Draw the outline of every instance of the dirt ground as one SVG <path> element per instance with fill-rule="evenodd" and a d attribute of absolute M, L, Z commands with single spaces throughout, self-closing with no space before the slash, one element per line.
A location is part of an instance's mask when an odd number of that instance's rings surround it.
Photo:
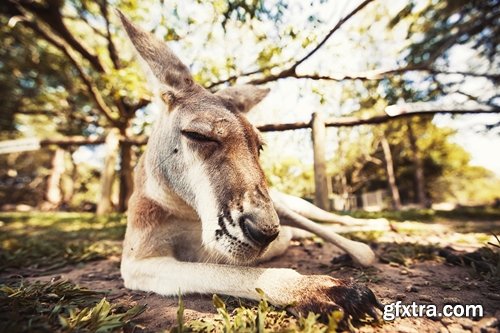
<path fill-rule="evenodd" d="M 497 233 L 500 229 L 500 221 L 463 222 L 451 225 L 441 224 L 414 224 L 397 223 L 398 232 L 390 231 L 377 236 L 372 245 L 380 258 L 373 268 L 363 269 L 354 267 L 334 245 L 309 240 L 295 241 L 284 255 L 260 266 L 267 267 L 286 267 L 293 268 L 304 274 L 327 274 L 337 278 L 352 278 L 369 286 L 375 293 L 383 304 L 399 300 L 406 305 L 414 301 L 420 304 L 435 303 L 440 310 L 444 304 L 482 304 L 486 315 L 482 318 L 401 318 L 376 325 L 357 326 L 359 332 L 498 332 L 500 327 L 500 286 L 497 279 L 485 279 L 474 272 L 471 267 L 451 264 L 436 253 L 436 249 L 446 249 L 456 254 L 472 252 L 487 242 L 476 241 L 478 232 L 493 231 Z M 134 321 L 142 327 L 144 332 L 155 332 L 175 326 L 178 301 L 176 297 L 163 297 L 151 293 L 131 291 L 124 288 L 119 271 L 119 256 L 112 256 L 107 259 L 63 268 L 41 276 L 34 271 L 8 271 L 0 274 L 0 278 L 5 278 L 22 275 L 32 280 L 68 279 L 78 284 L 92 289 L 109 291 L 108 299 L 129 305 L 147 304 L 147 309 Z M 210 295 L 187 295 L 183 297 L 185 308 L 185 320 L 215 315 L 215 311 Z M 408 248 L 408 244 L 421 244 L 420 252 L 430 247 L 423 257 L 419 254 L 411 253 L 400 257 L 407 261 L 398 263 L 387 258 L 393 249 L 399 246 Z M 404 231 L 411 229 L 411 233 Z"/>

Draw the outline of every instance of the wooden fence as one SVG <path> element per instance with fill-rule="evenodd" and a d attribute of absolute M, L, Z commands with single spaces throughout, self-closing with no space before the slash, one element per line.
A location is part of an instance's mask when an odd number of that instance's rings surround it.
<path fill-rule="evenodd" d="M 500 113 L 500 108 L 492 106 L 479 105 L 474 107 L 461 107 L 445 108 L 427 103 L 425 104 L 417 103 L 387 107 L 386 114 L 368 117 L 335 117 L 325 118 L 319 113 L 313 113 L 310 121 L 300 122 L 262 125 L 257 127 L 261 132 L 282 131 L 311 128 L 311 136 L 313 147 L 315 190 L 314 202 L 318 206 L 329 211 L 332 207 L 329 198 L 329 183 L 326 168 L 325 146 L 326 142 L 326 127 L 351 127 L 355 126 L 379 124 L 403 117 L 427 115 L 444 113 L 453 114 L 496 113 Z M 54 145 L 62 147 L 85 145 L 96 145 L 100 144 L 113 145 L 108 147 L 109 155 L 117 150 L 117 139 L 120 144 L 143 145 L 147 143 L 147 137 L 129 138 L 120 137 L 114 140 L 104 137 L 86 137 L 76 136 L 57 139 L 42 139 L 34 143 L 32 138 L 28 145 L 24 143 L 18 146 L 25 147 L 17 150 L 12 148 L 14 141 L 0 143 L 0 154 L 4 148 L 5 153 L 17 151 L 35 150 L 42 147 Z M 106 194 L 112 185 L 109 179 L 101 179 L 102 192 Z M 108 163 L 114 163 L 115 159 L 108 156 L 105 168 L 109 167 Z M 115 138 L 116 132 L 111 134 Z"/>

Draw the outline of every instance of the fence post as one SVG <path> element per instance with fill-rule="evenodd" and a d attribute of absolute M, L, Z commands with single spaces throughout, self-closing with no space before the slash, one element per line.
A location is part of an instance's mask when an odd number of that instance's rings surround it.
<path fill-rule="evenodd" d="M 313 145 L 314 167 L 315 189 L 315 197 L 314 202 L 319 207 L 326 210 L 330 210 L 330 206 L 328 198 L 328 179 L 326 169 L 325 151 L 326 129 L 324 119 L 321 114 L 315 112 L 312 116 L 312 139 Z"/>

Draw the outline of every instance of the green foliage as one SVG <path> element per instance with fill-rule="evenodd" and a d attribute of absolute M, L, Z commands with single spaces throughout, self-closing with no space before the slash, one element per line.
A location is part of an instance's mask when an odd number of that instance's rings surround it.
<path fill-rule="evenodd" d="M 304 163 L 297 158 L 291 157 L 286 157 L 278 160 L 264 153 L 261 160 L 262 167 L 266 175 L 269 185 L 283 192 L 301 197 L 310 197 L 314 192 L 314 181 L 313 166 Z"/>
<path fill-rule="evenodd" d="M 92 308 L 85 308 L 80 311 L 77 311 L 70 309 L 68 317 L 61 315 L 59 316 L 59 320 L 63 329 L 70 331 L 108 332 L 124 326 L 132 319 L 140 314 L 145 310 L 145 306 L 135 306 L 122 313 L 113 313 L 113 307 L 104 297 L 99 303 Z"/>
<path fill-rule="evenodd" d="M 184 303 L 182 297 L 182 295 L 179 291 L 179 300 L 177 314 L 177 327 L 174 328 L 170 331 L 173 333 L 181 333 L 185 331 L 184 320 L 184 312 L 185 308 L 184 307 Z"/>
<path fill-rule="evenodd" d="M 418 36 L 419 41 L 412 44 L 407 59 L 415 63 L 432 61 L 456 44 L 464 44 L 469 42 L 483 54 L 492 60 L 496 53 L 499 40 L 499 32 L 498 23 L 499 1 L 455 1 L 428 1 L 423 4 L 412 1 L 397 14 L 391 21 L 389 26 L 393 27 L 403 20 L 412 20 L 408 34 L 409 39 Z M 419 16 L 426 18 L 418 20 Z"/>
<path fill-rule="evenodd" d="M 268 64 L 277 62 L 276 59 L 280 54 L 282 50 L 280 47 L 276 46 L 271 46 L 263 49 L 260 52 L 257 59 L 257 64 L 258 62 L 259 66 L 263 68 L 267 66 Z"/>
<path fill-rule="evenodd" d="M 250 307 L 240 305 L 233 310 L 229 311 L 224 301 L 217 295 L 212 296 L 214 305 L 217 310 L 217 315 L 212 318 L 204 318 L 183 323 L 182 312 L 183 307 L 181 297 L 179 301 L 179 310 L 181 317 L 178 316 L 178 326 L 173 329 L 173 332 L 246 332 L 250 333 L 257 332 L 261 333 L 270 332 L 290 332 L 313 333 L 336 332 L 338 326 L 343 317 L 341 311 L 336 311 L 328 316 L 328 323 L 324 324 L 319 321 L 319 315 L 310 312 L 307 317 L 296 318 L 287 314 L 286 311 L 277 309 L 269 305 L 262 290 L 257 290 L 261 296 L 261 300 L 256 306 Z"/>
<path fill-rule="evenodd" d="M 103 75 L 102 79 L 103 79 L 101 91 L 110 96 L 116 99 L 123 98 L 129 104 L 138 103 L 141 98 L 144 98 L 150 95 L 149 91 L 146 87 L 144 81 L 144 76 L 141 70 L 137 64 L 131 63 L 126 68 L 114 69 Z"/>
<path fill-rule="evenodd" d="M 106 258 L 111 255 L 119 255 L 121 251 L 121 243 L 125 230 L 125 223 L 123 215 L 114 215 L 106 217 L 98 217 L 94 214 L 78 213 L 1 213 L 0 218 L 0 269 L 13 268 L 26 268 L 44 270 L 52 270 L 66 265 Z"/>
<path fill-rule="evenodd" d="M 3 108 L 0 124 L 0 139 L 28 136 L 103 135 L 112 128 L 119 128 L 121 133 L 144 133 L 149 124 L 143 112 L 137 112 L 151 97 L 122 29 L 112 11 L 112 7 L 120 8 L 133 20 L 167 41 L 190 67 L 197 82 L 205 85 L 229 78 L 228 83 L 233 84 L 241 73 L 254 72 L 256 77 L 269 75 L 292 64 L 316 45 L 331 27 L 322 23 L 323 8 L 335 9 L 335 15 L 345 14 L 348 3 L 329 8 L 332 2 L 317 0 L 302 4 L 279 0 L 271 3 L 260 0 L 221 0 L 199 1 L 186 5 L 181 1 L 162 2 L 148 1 L 120 1 L 116 2 L 79 0 L 53 1 L 42 0 L 16 3 L 7 0 L 0 5 L 0 92 L 0 104 Z M 384 68 L 388 66 L 422 65 L 435 69 L 447 69 L 449 50 L 456 46 L 468 46 L 480 55 L 467 60 L 467 70 L 492 73 L 492 78 L 482 77 L 493 89 L 485 89 L 478 97 L 462 89 L 469 80 L 447 76 L 445 80 L 434 73 L 395 73 L 381 80 L 344 81 L 338 84 L 340 95 L 333 97 L 334 83 L 319 81 L 303 85 L 319 97 L 321 111 L 339 110 L 336 115 L 366 116 L 383 113 L 384 107 L 399 102 L 435 101 L 450 93 L 460 93 L 470 99 L 494 105 L 498 78 L 496 71 L 499 29 L 499 1 L 414 1 L 403 4 L 377 3 L 355 15 L 353 26 L 343 28 L 348 36 L 358 36 L 352 41 L 344 41 L 348 52 L 331 40 L 309 61 L 310 69 L 301 65 L 297 73 L 317 71 L 320 76 L 339 71 Z M 396 177 L 404 203 L 415 201 L 413 160 L 416 155 L 425 162 L 426 192 L 434 201 L 451 200 L 466 204 L 483 204 L 492 201 L 498 181 L 484 170 L 469 168 L 465 151 L 451 144 L 452 134 L 438 129 L 427 119 L 414 125 L 420 152 L 413 152 L 406 137 L 407 126 L 403 120 L 390 125 L 339 131 L 339 148 L 329 166 L 336 193 L 353 194 L 383 188 L 386 182 L 380 151 L 377 147 L 381 135 L 386 135 L 394 152 Z M 19 178 L 31 178 L 25 192 L 16 190 L 16 180 L 0 171 L 0 200 L 33 205 L 42 202 L 47 172 L 47 155 L 32 153 L 35 161 L 23 166 Z M 271 184 L 284 191 L 301 196 L 310 196 L 313 190 L 310 166 L 297 159 L 286 158 L 263 166 Z M 83 166 L 73 178 L 79 181 L 73 205 L 95 200 L 97 175 Z M 0 155 L 0 170 L 10 170 L 27 155 L 22 154 L 14 161 Z M 97 90 L 110 113 L 106 116 L 93 95 Z M 321 53 L 326 54 L 333 60 L 314 64 Z M 348 58 L 359 53 L 372 55 L 368 56 Z M 51 37 L 61 42 L 63 47 L 51 41 Z M 395 50 L 385 54 L 385 47 Z M 233 48 L 240 43 L 246 47 Z"/>
<path fill-rule="evenodd" d="M 99 179 L 100 173 L 95 167 L 85 163 L 79 163 L 77 166 L 76 172 L 71 179 L 73 190 L 73 194 L 68 202 L 64 202 L 69 208 L 77 211 L 82 210 L 90 203 L 95 203 L 98 197 L 99 197 L 100 185 Z M 64 193 L 64 188 L 62 188 L 62 189 Z"/>
<path fill-rule="evenodd" d="M 286 1 L 280 0 L 274 3 L 272 7 L 266 4 L 266 2 L 262 0 L 228 0 L 224 1 L 218 0 L 212 0 L 212 4 L 217 11 L 219 13 L 223 16 L 222 25 L 225 28 L 228 22 L 232 20 L 243 22 L 254 19 L 260 19 L 258 20 L 269 19 L 275 21 L 279 21 L 284 12 L 287 7 Z"/>
<path fill-rule="evenodd" d="M 333 159 L 329 163 L 329 173 L 333 176 L 334 193 L 341 193 L 357 194 L 361 192 L 387 188 L 387 177 L 385 167 L 385 157 L 379 141 L 385 136 L 390 145 L 396 176 L 396 180 L 403 203 L 417 202 L 415 174 L 416 170 L 416 159 L 420 160 L 423 166 L 425 180 L 424 185 L 427 196 L 434 202 L 442 202 L 446 201 L 468 205 L 491 204 L 498 196 L 498 186 L 500 179 L 486 169 L 470 165 L 471 157 L 465 149 L 453 142 L 456 131 L 445 127 L 439 127 L 432 122 L 432 116 L 427 117 L 422 116 L 399 120 L 369 128 L 340 129 L 337 133 L 339 144 Z M 361 97 L 361 103 L 363 108 L 362 115 L 372 114 L 382 114 L 385 107 L 389 104 L 395 104 L 402 97 L 409 102 L 434 100 L 439 89 L 434 85 L 429 86 L 427 93 L 417 92 L 397 79 L 392 79 L 390 83 L 385 82 L 375 85 L 369 82 L 364 86 L 367 92 L 360 96 L 361 92 L 356 90 L 343 92 Z M 410 129 L 413 133 L 416 151 L 413 146 Z"/>
<path fill-rule="evenodd" d="M 70 282 L 62 280 L 52 282 L 38 282 L 30 283 L 24 282 L 0 285 L 0 331 L 5 332 L 96 332 L 110 332 L 123 327 L 145 310 L 145 306 L 137 306 L 126 308 L 117 304 L 111 304 L 103 297 L 104 293 L 81 288 Z"/>
<path fill-rule="evenodd" d="M 468 205 L 491 204 L 499 196 L 498 191 L 500 180 L 490 171 L 482 167 L 470 165 L 471 158 L 469 153 L 460 146 L 452 142 L 455 131 L 448 128 L 441 128 L 429 122 L 421 121 L 411 123 L 417 137 L 418 155 L 423 160 L 427 191 L 434 202 L 441 202 L 445 201 Z M 399 165 L 404 166 L 406 160 L 410 160 L 409 149 L 403 145 L 401 149 Z"/>
<path fill-rule="evenodd" d="M 80 134 L 89 126 L 85 117 L 93 115 L 89 106 L 91 102 L 86 95 L 85 86 L 75 81 L 75 72 L 67 59 L 52 46 L 45 41 L 37 38 L 35 34 L 19 22 L 14 26 L 7 24 L 9 18 L 0 14 L 1 27 L 0 32 L 0 37 L 5 43 L 0 52 L 0 82 L 2 82 L 2 102 L 9 114 L 13 115 L 10 124 L 5 124 L 11 132 L 24 131 L 29 128 L 39 135 L 50 136 L 55 132 L 65 135 L 73 135 Z M 2 122 L 7 120 L 2 116 Z"/>
<path fill-rule="evenodd" d="M 454 132 L 446 128 L 440 128 L 433 124 L 431 116 L 394 121 L 368 129 L 373 135 L 356 136 L 364 131 L 359 128 L 341 130 L 339 137 L 341 144 L 332 162 L 331 173 L 334 179 L 334 192 L 353 194 L 387 187 L 384 166 L 384 157 L 381 149 L 377 147 L 379 139 L 384 135 L 389 141 L 393 157 L 397 184 L 404 204 L 416 202 L 416 159 L 423 162 L 426 194 L 433 202 L 448 201 L 469 205 L 491 204 L 497 196 L 499 179 L 485 169 L 470 166 L 470 155 L 461 147 L 452 143 Z M 430 1 L 411 1 L 400 9 L 391 19 L 386 21 L 387 26 L 386 35 L 394 37 L 403 32 L 407 33 L 407 41 L 400 46 L 398 66 L 413 65 L 417 64 L 426 68 L 435 68 L 453 71 L 449 66 L 449 51 L 456 46 L 465 46 L 476 50 L 479 54 L 468 60 L 466 66 L 473 72 L 498 67 L 495 62 L 497 55 L 498 34 L 493 33 L 498 30 L 498 2 Z M 467 77 L 458 78 L 427 73 L 418 73 L 389 75 L 381 81 L 343 82 L 343 101 L 356 100 L 360 108 L 350 113 L 356 116 L 383 114 L 385 106 L 402 102 L 435 102 L 449 94 L 459 94 L 477 102 L 495 105 L 494 96 L 499 96 L 494 84 L 498 78 L 483 78 L 484 90 L 467 93 L 472 88 Z M 374 22 L 384 10 L 383 4 L 375 10 L 367 21 Z M 364 152 L 357 147 L 371 141 L 374 147 L 372 151 Z M 416 141 L 417 151 L 412 147 L 408 133 L 411 125 Z M 374 24 L 357 26 L 358 31 L 369 31 Z M 454 104 L 450 99 L 443 104 L 448 106 Z"/>
<path fill-rule="evenodd" d="M 500 179 L 490 171 L 482 167 L 467 165 L 461 169 L 455 168 L 446 169 L 442 178 L 438 180 L 430 185 L 433 192 L 437 193 L 444 188 L 449 188 L 448 192 L 441 193 L 446 196 L 443 199 L 465 205 L 476 205 L 489 204 L 500 197 L 499 189 L 500 187 Z"/>

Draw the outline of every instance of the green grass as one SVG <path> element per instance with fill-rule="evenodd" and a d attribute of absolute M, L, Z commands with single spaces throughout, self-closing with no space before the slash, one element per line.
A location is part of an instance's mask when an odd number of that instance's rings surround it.
<path fill-rule="evenodd" d="M 0 332 L 110 332 L 127 325 L 134 326 L 129 322 L 144 311 L 144 306 L 124 307 L 119 304 L 112 304 L 103 297 L 105 293 L 81 288 L 71 282 L 61 280 L 54 282 L 43 282 L 27 283 L 23 281 L 10 284 L 0 284 Z"/>
<path fill-rule="evenodd" d="M 22 274 L 28 269 L 44 272 L 71 264 L 76 264 L 120 254 L 126 223 L 123 214 L 100 217 L 90 213 L 0 213 L 0 271 L 5 269 Z M 15 283 L 0 285 L 0 332 L 22 331 L 59 332 L 103 332 L 121 328 L 142 311 L 140 307 L 127 308 L 107 301 L 104 293 L 81 288 L 65 280 L 52 283 Z M 182 301 L 179 307 L 177 332 L 332 332 L 340 322 L 339 314 L 333 314 L 325 325 L 316 314 L 311 314 L 303 318 L 295 318 L 282 309 L 275 308 L 269 305 L 264 298 L 258 303 L 236 303 L 228 306 L 219 298 L 214 295 L 214 304 L 217 310 L 217 316 L 188 322 L 184 322 Z M 353 233 L 348 236 L 371 243 L 377 243 L 381 261 L 408 266 L 418 261 L 431 260 L 446 260 L 438 258 L 440 248 L 431 244 L 400 243 L 380 242 L 381 232 Z M 385 217 L 394 221 L 429 221 L 438 222 L 444 220 L 500 220 L 499 210 L 462 209 L 454 212 L 439 212 L 427 210 L 417 210 L 401 212 L 357 213 L 352 215 L 372 218 Z M 458 264 L 471 267 L 487 279 L 497 279 L 499 275 L 500 257 L 497 244 L 493 244 L 489 250 L 481 250 L 478 256 L 458 260 Z M 365 269 L 355 276 L 356 280 L 363 282 L 378 282 L 376 271 Z M 421 235 L 433 231 L 419 225 L 419 230 L 403 229 L 404 233 Z"/>
<path fill-rule="evenodd" d="M 59 268 L 69 264 L 80 263 L 121 254 L 121 243 L 125 230 L 125 219 L 123 215 L 113 215 L 105 217 L 98 217 L 94 214 L 88 213 L 0 213 L 0 270 L 23 268 L 40 269 L 47 270 Z"/>
<path fill-rule="evenodd" d="M 67 265 L 81 263 L 121 254 L 121 244 L 125 230 L 125 216 L 116 214 L 105 217 L 98 217 L 94 214 L 86 213 L 1 213 L 0 218 L 0 271 L 6 269 L 25 275 L 26 269 L 43 272 L 63 267 Z M 144 310 L 143 306 L 125 307 L 119 304 L 113 304 L 104 298 L 105 293 L 81 288 L 71 282 L 65 281 L 28 283 L 23 281 L 0 284 L 0 332 L 111 332 L 123 327 Z"/>
<path fill-rule="evenodd" d="M 224 301 L 216 295 L 212 296 L 214 305 L 217 310 L 217 315 L 212 318 L 206 318 L 185 322 L 183 316 L 184 307 L 181 296 L 179 299 L 179 304 L 177 322 L 177 326 L 170 331 L 174 333 L 199 332 L 238 332 L 247 333 L 286 332 L 309 333 L 315 333 L 336 332 L 342 320 L 342 312 L 336 311 L 329 315 L 326 323 L 321 322 L 319 315 L 310 312 L 307 317 L 296 318 L 288 314 L 285 310 L 279 309 L 269 305 L 262 290 L 258 290 L 261 295 L 261 299 L 259 303 L 255 305 L 240 305 L 230 311 Z"/>
<path fill-rule="evenodd" d="M 32 212 L 30 213 L 0 213 L 0 270 L 6 269 L 27 268 L 48 270 L 62 267 L 66 265 L 90 261 L 120 254 L 121 244 L 125 230 L 125 219 L 124 215 L 117 214 L 105 217 L 99 217 L 91 213 L 46 213 Z M 418 210 L 373 212 L 352 212 L 353 217 L 374 218 L 384 217 L 394 221 L 424 221 L 455 220 L 459 221 L 470 220 L 500 220 L 500 209 L 486 208 L 460 208 L 453 211 Z M 362 233 L 361 238 L 371 242 L 376 242 L 379 234 Z"/>

